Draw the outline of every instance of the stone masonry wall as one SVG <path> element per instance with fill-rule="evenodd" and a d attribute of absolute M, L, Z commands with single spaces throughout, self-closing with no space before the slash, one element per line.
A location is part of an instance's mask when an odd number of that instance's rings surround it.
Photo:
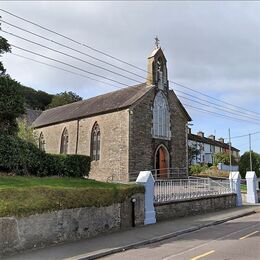
<path fill-rule="evenodd" d="M 236 194 L 227 194 L 229 195 L 211 196 L 202 198 L 187 200 L 170 202 L 166 203 L 159 203 L 155 204 L 156 216 L 157 221 L 172 219 L 185 216 L 196 215 L 219 210 L 230 208 L 236 206 Z"/>
<path fill-rule="evenodd" d="M 131 198 L 128 198 L 126 201 L 105 207 L 92 207 L 62 210 L 48 213 L 33 215 L 26 217 L 4 217 L 0 218 L 0 259 L 1 256 L 13 254 L 26 249 L 38 248 L 67 241 L 71 241 L 95 236 L 101 233 L 113 232 L 124 228 L 128 228 L 132 226 L 132 213 Z M 135 208 L 135 225 L 143 225 L 144 221 L 144 194 L 134 194 L 132 197 L 136 199 Z"/>
<path fill-rule="evenodd" d="M 101 146 L 100 161 L 92 161 L 91 166 L 91 172 L 89 177 L 98 180 L 105 181 L 114 174 L 116 180 L 127 181 L 128 179 L 128 155 L 129 145 L 128 138 L 129 129 L 128 131 L 129 121 L 129 110 L 123 110 L 115 112 L 81 119 L 79 121 L 75 120 L 36 129 L 38 136 L 42 132 L 44 133 L 46 152 L 56 154 L 60 153 L 60 146 L 62 131 L 66 127 L 69 135 L 68 154 L 75 154 L 90 155 L 91 135 L 92 128 L 95 122 L 99 124 L 101 135 Z M 78 146 L 76 152 L 77 133 L 78 131 Z M 77 125 L 79 125 L 79 128 L 77 132 Z"/>
<path fill-rule="evenodd" d="M 146 94 L 141 100 L 131 107 L 130 111 L 129 128 L 130 131 L 129 136 L 129 164 L 130 180 L 135 180 L 140 170 L 148 170 L 155 169 L 155 152 L 157 147 L 162 144 L 168 149 L 170 157 L 169 168 L 187 168 L 187 146 L 186 125 L 187 121 L 177 104 L 177 101 L 174 94 L 169 91 L 168 94 L 168 100 L 171 116 L 170 120 L 171 122 L 171 133 L 172 135 L 170 140 L 156 139 L 152 137 L 153 112 L 152 110 L 154 98 L 156 94 L 156 89 L 153 89 Z"/>

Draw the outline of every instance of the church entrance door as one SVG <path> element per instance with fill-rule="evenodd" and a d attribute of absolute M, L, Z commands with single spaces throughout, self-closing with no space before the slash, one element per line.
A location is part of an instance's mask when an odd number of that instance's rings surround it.
<path fill-rule="evenodd" d="M 155 165 L 157 176 L 157 177 L 162 178 L 166 178 L 168 177 L 169 159 L 169 154 L 165 146 L 161 145 L 156 149 L 155 158 Z"/>

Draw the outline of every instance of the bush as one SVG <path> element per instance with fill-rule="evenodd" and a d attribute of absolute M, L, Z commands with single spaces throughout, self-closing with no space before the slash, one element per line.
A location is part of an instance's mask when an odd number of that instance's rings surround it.
<path fill-rule="evenodd" d="M 206 165 L 194 164 L 196 165 L 191 165 L 190 168 L 190 174 L 195 175 L 193 174 L 198 174 L 202 172 L 205 172 L 208 168 L 208 166 Z"/>
<path fill-rule="evenodd" d="M 33 144 L 25 141 L 17 137 L 6 135 L 0 135 L 0 171 L 6 171 L 15 173 L 17 175 L 30 175 L 42 177 L 45 176 L 52 176 L 54 175 L 72 177 L 77 177 L 88 176 L 90 169 L 90 157 L 82 155 L 57 155 L 47 154 L 39 149 Z"/>
<path fill-rule="evenodd" d="M 72 177 L 81 177 L 89 174 L 90 168 L 90 157 L 82 155 L 68 155 L 62 154 L 60 155 L 49 155 L 49 160 L 50 166 L 52 163 L 52 169 L 53 174 L 51 175 L 55 175 L 55 173 L 61 176 Z"/>

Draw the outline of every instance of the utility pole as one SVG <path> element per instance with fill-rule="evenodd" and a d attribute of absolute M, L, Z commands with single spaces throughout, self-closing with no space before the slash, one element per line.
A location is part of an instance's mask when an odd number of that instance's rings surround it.
<path fill-rule="evenodd" d="M 251 135 L 249 132 L 249 147 L 250 161 L 250 171 L 252 171 L 252 156 L 251 143 Z"/>
<path fill-rule="evenodd" d="M 229 135 L 229 152 L 230 166 L 230 173 L 231 171 L 232 166 L 232 162 L 231 159 L 232 161 L 231 147 L 231 139 L 230 128 L 228 129 Z"/>

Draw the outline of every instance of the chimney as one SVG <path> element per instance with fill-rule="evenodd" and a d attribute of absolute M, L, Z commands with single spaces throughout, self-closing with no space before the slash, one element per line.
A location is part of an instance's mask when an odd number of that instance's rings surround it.
<path fill-rule="evenodd" d="M 213 135 L 209 135 L 208 138 L 212 140 L 215 140 L 215 136 Z"/>
<path fill-rule="evenodd" d="M 219 140 L 218 141 L 222 143 L 224 143 L 224 138 L 219 138 Z"/>
<path fill-rule="evenodd" d="M 196 133 L 198 134 L 197 135 L 201 137 L 204 137 L 204 132 L 200 131 Z"/>

